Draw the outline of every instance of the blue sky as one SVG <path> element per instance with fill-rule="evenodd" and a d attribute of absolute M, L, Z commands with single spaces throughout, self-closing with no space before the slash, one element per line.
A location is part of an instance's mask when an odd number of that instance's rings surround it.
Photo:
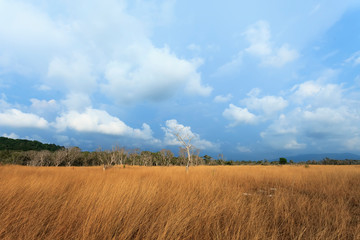
<path fill-rule="evenodd" d="M 221 153 L 228 159 L 268 159 L 305 153 L 342 152 L 360 153 L 360 4 L 357 0 L 253 1 L 176 1 L 146 0 L 118 1 L 114 0 L 94 1 L 34 1 L 0 0 L 0 135 L 15 138 L 25 138 L 68 146 L 80 146 L 83 150 L 108 149 L 115 145 L 154 151 L 167 148 L 177 152 L 179 144 L 172 132 L 182 129 L 182 134 L 191 136 L 193 145 L 204 153 L 216 157 Z"/>

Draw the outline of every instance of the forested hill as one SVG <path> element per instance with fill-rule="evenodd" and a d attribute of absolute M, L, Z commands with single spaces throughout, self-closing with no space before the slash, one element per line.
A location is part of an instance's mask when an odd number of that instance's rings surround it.
<path fill-rule="evenodd" d="M 39 151 L 44 150 L 55 151 L 64 148 L 63 146 L 59 146 L 54 144 L 45 144 L 38 141 L 34 141 L 21 139 L 13 139 L 4 137 L 0 137 L 0 150 L 6 150 L 27 151 L 32 150 Z"/>

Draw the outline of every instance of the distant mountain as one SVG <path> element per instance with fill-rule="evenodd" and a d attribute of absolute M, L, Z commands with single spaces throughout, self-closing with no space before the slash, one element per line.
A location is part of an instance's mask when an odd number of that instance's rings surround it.
<path fill-rule="evenodd" d="M 0 150 L 8 150 L 25 151 L 32 150 L 39 151 L 44 150 L 55 151 L 64 148 L 63 146 L 59 146 L 54 144 L 45 144 L 38 141 L 34 141 L 22 139 L 13 139 L 4 137 L 0 137 Z"/>
<path fill-rule="evenodd" d="M 290 156 L 285 157 L 288 161 L 291 160 L 292 160 L 295 162 L 304 162 L 310 160 L 315 160 L 317 161 L 322 160 L 327 157 L 328 158 L 338 160 L 352 159 L 353 160 L 360 160 L 360 155 L 358 155 L 350 153 L 322 153 L 320 154 L 304 154 L 300 155 Z"/>

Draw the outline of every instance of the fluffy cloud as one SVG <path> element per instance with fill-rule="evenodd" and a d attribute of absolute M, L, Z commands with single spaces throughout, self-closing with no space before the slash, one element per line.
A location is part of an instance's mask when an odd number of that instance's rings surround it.
<path fill-rule="evenodd" d="M 80 54 L 73 54 L 75 55 L 68 59 L 64 58 L 56 57 L 51 60 L 48 67 L 47 78 L 50 79 L 46 82 L 52 84 L 55 88 L 59 89 L 60 87 L 65 85 L 67 89 L 76 92 L 81 92 L 90 93 L 95 90 L 96 86 L 96 78 L 93 72 L 93 68 L 92 64 L 89 59 L 85 56 Z"/>
<path fill-rule="evenodd" d="M 239 124 L 245 123 L 246 124 L 252 124 L 257 123 L 258 119 L 253 113 L 249 112 L 247 108 L 241 108 L 236 106 L 232 104 L 230 104 L 229 107 L 224 110 L 223 115 L 224 117 L 232 122 L 230 125 L 231 126 L 235 126 Z"/>
<path fill-rule="evenodd" d="M 17 109 L 9 109 L 0 113 L 0 126 L 14 127 L 19 128 L 35 128 L 44 129 L 48 128 L 48 122 L 43 118 L 31 113 L 25 113 Z"/>
<path fill-rule="evenodd" d="M 354 111 L 352 111 L 346 107 L 341 107 L 339 108 L 317 108 L 310 110 L 299 108 L 296 109 L 274 121 L 265 131 L 261 133 L 261 136 L 266 143 L 276 148 L 285 149 L 301 149 L 306 147 L 306 144 L 302 143 L 298 143 L 298 141 L 307 142 L 310 148 L 333 147 L 348 149 L 351 145 L 347 146 L 347 139 L 353 139 L 360 133 L 360 128 L 356 124 L 359 120 L 359 115 Z"/>
<path fill-rule="evenodd" d="M 270 28 L 269 24 L 265 21 L 258 21 L 247 29 L 244 34 L 250 45 L 245 51 L 246 52 L 252 55 L 260 57 L 263 65 L 271 66 L 276 67 L 281 67 L 290 62 L 294 61 L 299 55 L 296 50 L 290 48 L 288 44 L 284 44 L 278 48 L 274 47 L 270 40 L 271 40 L 271 35 Z"/>
<path fill-rule="evenodd" d="M 325 105 L 338 106 L 342 104 L 342 94 L 343 90 L 340 84 L 321 83 L 320 81 L 307 81 L 303 83 L 296 85 L 291 89 L 292 93 L 291 99 L 298 104 L 310 104 L 313 106 L 323 106 Z"/>
<path fill-rule="evenodd" d="M 124 136 L 134 138 L 141 139 L 153 142 L 158 142 L 158 140 L 154 139 L 152 135 L 152 131 L 149 125 L 144 123 L 141 129 L 134 129 L 128 126 L 123 122 L 119 119 L 115 117 L 110 115 L 105 111 L 91 108 L 87 108 L 84 112 L 70 111 L 57 118 L 54 125 L 59 131 L 63 131 L 67 129 L 71 129 L 80 132 L 86 132 L 97 133 L 120 136 Z"/>
<path fill-rule="evenodd" d="M 219 147 L 218 145 L 206 140 L 200 138 L 199 134 L 197 134 L 192 132 L 190 127 L 189 126 L 185 126 L 179 123 L 174 119 L 170 119 L 172 120 L 167 120 L 165 124 L 166 126 L 162 128 L 165 133 L 164 142 L 167 145 L 175 145 L 182 146 L 182 144 L 177 138 L 175 134 L 179 134 L 185 141 L 191 140 L 191 144 L 196 148 L 201 149 L 206 149 L 216 151 L 220 148 Z"/>
<path fill-rule="evenodd" d="M 271 96 L 257 97 L 260 93 L 260 89 L 254 88 L 246 95 L 250 96 L 240 101 L 244 106 L 245 104 L 245 108 L 239 107 L 233 104 L 230 104 L 229 107 L 224 110 L 223 115 L 225 118 L 231 121 L 230 126 L 234 127 L 239 124 L 254 124 L 270 119 L 275 116 L 275 114 L 285 109 L 288 105 L 288 101 L 283 98 L 284 97 Z M 252 112 L 257 112 L 257 116 Z"/>
<path fill-rule="evenodd" d="M 33 73 L 43 81 L 41 88 L 59 91 L 65 95 L 87 94 L 91 95 L 98 91 L 120 103 L 135 102 L 145 100 L 159 101 L 169 98 L 179 91 L 202 96 L 208 96 L 213 89 L 202 82 L 201 75 L 198 69 L 202 62 L 198 59 L 188 59 L 180 58 L 166 46 L 161 48 L 155 47 L 150 40 L 152 21 L 170 21 L 174 1 L 167 1 L 162 4 L 136 4 L 130 15 L 126 2 L 110 1 L 89 3 L 88 11 L 83 11 L 83 4 L 71 1 L 59 3 L 59 10 L 50 9 L 50 5 L 25 3 L 20 1 L 10 1 L 2 0 L 0 6 L 0 66 L 7 71 L 25 74 Z M 160 13 L 142 20 L 147 9 L 151 7 L 151 12 Z M 62 11 L 59 15 L 53 14 L 51 18 L 49 12 Z M 139 17 L 132 15 L 138 11 Z"/>
<path fill-rule="evenodd" d="M 288 106 L 288 101 L 287 101 L 281 97 L 271 96 L 265 96 L 261 98 L 256 97 L 252 97 L 242 100 L 242 102 L 248 109 L 262 112 L 267 116 L 273 115 L 275 113 L 282 110 Z"/>
<path fill-rule="evenodd" d="M 108 82 L 102 86 L 103 91 L 111 96 L 121 102 L 132 102 L 141 99 L 145 99 L 157 101 L 169 98 L 174 95 L 179 88 L 184 87 L 186 92 L 203 96 L 207 96 L 211 93 L 212 88 L 208 86 L 203 86 L 201 82 L 201 76 L 196 70 L 202 61 L 189 61 L 177 58 L 174 54 L 170 53 L 168 46 L 161 49 L 149 46 L 140 52 L 134 51 L 135 55 L 140 54 L 130 61 L 123 62 L 117 61 L 110 62 L 106 67 L 105 76 Z"/>
<path fill-rule="evenodd" d="M 333 148 L 336 149 L 349 150 L 360 149 L 360 146 L 355 148 L 360 132 L 360 127 L 358 123 L 360 119 L 360 108 L 359 110 L 360 101 L 348 98 L 343 93 L 350 90 L 345 90 L 341 84 L 331 84 L 326 82 L 328 74 L 324 73 L 317 81 L 307 81 L 292 88 L 288 97 L 290 102 L 295 108 L 288 112 L 284 112 L 279 118 L 273 119 L 273 122 L 260 134 L 265 143 L 277 149 L 301 149 L 306 148 L 324 151 L 328 151 Z"/>
<path fill-rule="evenodd" d="M 2 0 L 0 3 L 0 36 L 0 64 L 5 70 L 22 74 L 38 74 L 46 69 L 46 62 L 51 55 L 64 48 L 70 41 L 69 35 L 67 33 L 67 26 L 63 23 L 54 21 L 45 13 L 28 2 Z"/>
<path fill-rule="evenodd" d="M 58 110 L 59 108 L 59 106 L 56 100 L 52 99 L 48 101 L 44 100 L 41 100 L 33 98 L 29 100 L 33 103 L 31 104 L 30 109 L 34 112 L 40 115 L 43 115 L 49 112 L 54 112 Z"/>
<path fill-rule="evenodd" d="M 17 134 L 13 133 L 7 134 L 5 133 L 1 136 L 13 139 L 19 139 L 20 138 Z"/>

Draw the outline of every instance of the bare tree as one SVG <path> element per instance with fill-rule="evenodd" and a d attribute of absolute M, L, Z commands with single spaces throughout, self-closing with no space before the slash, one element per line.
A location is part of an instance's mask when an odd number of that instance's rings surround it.
<path fill-rule="evenodd" d="M 192 155 L 193 155 L 193 159 L 194 165 L 198 165 L 202 164 L 201 159 L 199 156 L 200 152 L 200 150 L 198 149 L 194 149 Z"/>
<path fill-rule="evenodd" d="M 138 148 L 136 148 L 132 150 L 129 156 L 130 160 L 132 165 L 136 165 L 138 162 L 141 150 Z"/>
<path fill-rule="evenodd" d="M 51 152 L 47 150 L 44 150 L 37 152 L 36 156 L 38 159 L 40 167 L 41 166 L 49 166 L 51 161 Z"/>
<path fill-rule="evenodd" d="M 194 137 L 194 135 L 190 132 L 185 130 L 183 126 L 183 128 L 179 128 L 169 132 L 174 135 L 177 139 L 183 146 L 187 154 L 186 172 L 188 172 L 189 168 L 189 166 L 192 162 L 192 158 L 191 151 L 193 148 L 193 146 L 191 142 Z"/>
<path fill-rule="evenodd" d="M 33 150 L 29 150 L 31 151 L 27 151 L 26 154 L 29 160 L 27 163 L 28 166 L 39 166 L 40 164 L 40 160 L 39 160 L 37 152 Z"/>
<path fill-rule="evenodd" d="M 117 164 L 121 165 L 125 165 L 125 162 L 128 155 L 128 152 L 123 147 L 119 149 L 117 146 L 116 150 L 118 155 L 118 160 Z"/>
<path fill-rule="evenodd" d="M 58 167 L 61 163 L 65 161 L 65 160 L 67 153 L 65 149 L 61 149 L 54 152 L 54 156 L 53 160 L 54 166 Z"/>
<path fill-rule="evenodd" d="M 70 166 L 69 167 L 79 158 L 81 152 L 80 148 L 76 147 L 68 147 L 70 148 L 66 148 L 65 153 L 66 151 L 66 155 L 65 160 L 66 166 Z"/>
<path fill-rule="evenodd" d="M 142 165 L 147 166 L 151 166 L 152 164 L 152 153 L 148 151 L 142 151 L 140 155 L 140 161 Z"/>
<path fill-rule="evenodd" d="M 162 165 L 164 165 L 169 166 L 172 158 L 173 158 L 174 155 L 173 154 L 170 150 L 164 149 L 163 148 L 160 152 L 160 154 L 162 161 Z"/>
<path fill-rule="evenodd" d="M 97 154 L 98 158 L 103 166 L 103 170 L 105 171 L 106 169 L 110 167 L 115 163 L 116 159 L 116 152 L 112 152 L 108 150 L 104 151 L 100 150 L 102 149 L 100 148 L 97 149 Z"/>

